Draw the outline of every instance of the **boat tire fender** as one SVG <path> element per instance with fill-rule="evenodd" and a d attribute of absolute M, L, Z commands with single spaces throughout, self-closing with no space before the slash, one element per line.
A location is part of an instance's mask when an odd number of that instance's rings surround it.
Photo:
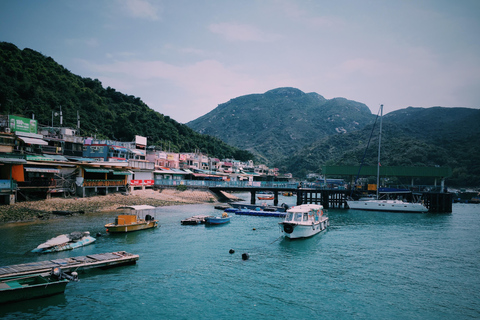
<path fill-rule="evenodd" d="M 290 224 L 284 224 L 283 228 L 285 232 L 285 233 L 289 234 L 293 232 L 293 226 Z"/>

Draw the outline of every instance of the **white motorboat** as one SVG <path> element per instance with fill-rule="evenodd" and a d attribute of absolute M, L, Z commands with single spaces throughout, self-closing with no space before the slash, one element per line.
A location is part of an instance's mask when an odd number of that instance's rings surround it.
<path fill-rule="evenodd" d="M 310 237 L 323 231 L 329 226 L 329 221 L 328 216 L 324 215 L 323 206 L 314 204 L 302 204 L 304 205 L 295 206 L 287 210 L 287 214 L 282 222 L 279 222 L 280 232 L 285 236 L 292 239 Z"/>
<path fill-rule="evenodd" d="M 91 244 L 97 240 L 90 236 L 90 232 L 86 231 L 84 232 L 73 232 L 69 234 L 64 234 L 53 238 L 38 246 L 30 252 L 45 253 L 55 252 L 74 249 L 79 247 L 84 246 Z"/>

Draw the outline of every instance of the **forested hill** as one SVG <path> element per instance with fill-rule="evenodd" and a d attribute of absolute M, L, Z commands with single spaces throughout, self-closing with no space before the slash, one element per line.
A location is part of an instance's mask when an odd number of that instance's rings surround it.
<path fill-rule="evenodd" d="M 61 105 L 65 126 L 76 127 L 78 110 L 81 120 L 81 136 L 94 136 L 121 141 L 133 141 L 135 134 L 148 137 L 149 145 L 155 145 L 178 152 L 192 152 L 196 149 L 204 153 L 220 158 L 234 158 L 238 160 L 246 160 L 254 158 L 251 153 L 228 145 L 217 138 L 200 134 L 180 123 L 149 108 L 140 98 L 121 93 L 110 87 L 104 88 L 99 80 L 77 76 L 57 63 L 52 58 L 30 49 L 19 50 L 14 44 L 0 41 L 0 113 L 30 117 L 33 113 L 40 124 L 47 125 L 51 124 L 52 111 L 58 112 Z"/>
<path fill-rule="evenodd" d="M 215 136 L 230 144 L 252 152 L 265 163 L 275 163 L 280 162 L 305 146 L 324 137 L 357 130 L 372 122 L 375 117 L 365 104 L 341 98 L 328 100 L 316 93 L 305 93 L 298 89 L 286 87 L 274 89 L 262 94 L 253 94 L 239 97 L 222 104 L 207 114 L 186 124 L 199 132 Z"/>
<path fill-rule="evenodd" d="M 409 107 L 386 114 L 383 119 L 381 158 L 381 164 L 387 166 L 411 166 L 415 167 L 434 166 L 446 166 L 451 167 L 453 171 L 452 176 L 447 178 L 447 185 L 459 187 L 480 187 L 480 147 L 479 143 L 480 133 L 480 110 L 465 108 L 445 108 L 441 107 L 425 108 L 413 108 Z M 321 172 L 321 165 L 358 165 L 362 162 L 372 129 L 373 123 L 360 130 L 342 135 L 337 135 L 318 140 L 303 149 L 279 165 L 282 170 L 289 170 L 299 177 L 310 172 Z M 378 121 L 373 131 L 372 139 L 364 160 L 365 165 L 376 166 L 377 161 L 378 135 Z M 416 185 L 423 182 L 416 180 Z M 432 180 L 425 182 L 431 184 Z"/>

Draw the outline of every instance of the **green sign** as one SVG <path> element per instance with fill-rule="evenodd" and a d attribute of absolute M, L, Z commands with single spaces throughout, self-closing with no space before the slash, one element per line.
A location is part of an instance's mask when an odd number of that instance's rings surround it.
<path fill-rule="evenodd" d="M 37 120 L 30 119 L 11 115 L 9 115 L 9 126 L 11 131 L 14 132 L 18 131 L 20 132 L 33 133 L 37 134 Z"/>

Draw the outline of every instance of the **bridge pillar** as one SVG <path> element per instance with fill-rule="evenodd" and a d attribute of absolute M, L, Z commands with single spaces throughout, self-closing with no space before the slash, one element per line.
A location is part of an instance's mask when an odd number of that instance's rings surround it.
<path fill-rule="evenodd" d="M 274 206 L 278 206 L 278 191 L 274 191 Z"/>
<path fill-rule="evenodd" d="M 303 204 L 303 191 L 299 190 L 297 190 L 297 201 L 296 205 L 300 205 Z"/>
<path fill-rule="evenodd" d="M 255 204 L 256 202 L 256 191 L 251 191 L 251 204 Z"/>

